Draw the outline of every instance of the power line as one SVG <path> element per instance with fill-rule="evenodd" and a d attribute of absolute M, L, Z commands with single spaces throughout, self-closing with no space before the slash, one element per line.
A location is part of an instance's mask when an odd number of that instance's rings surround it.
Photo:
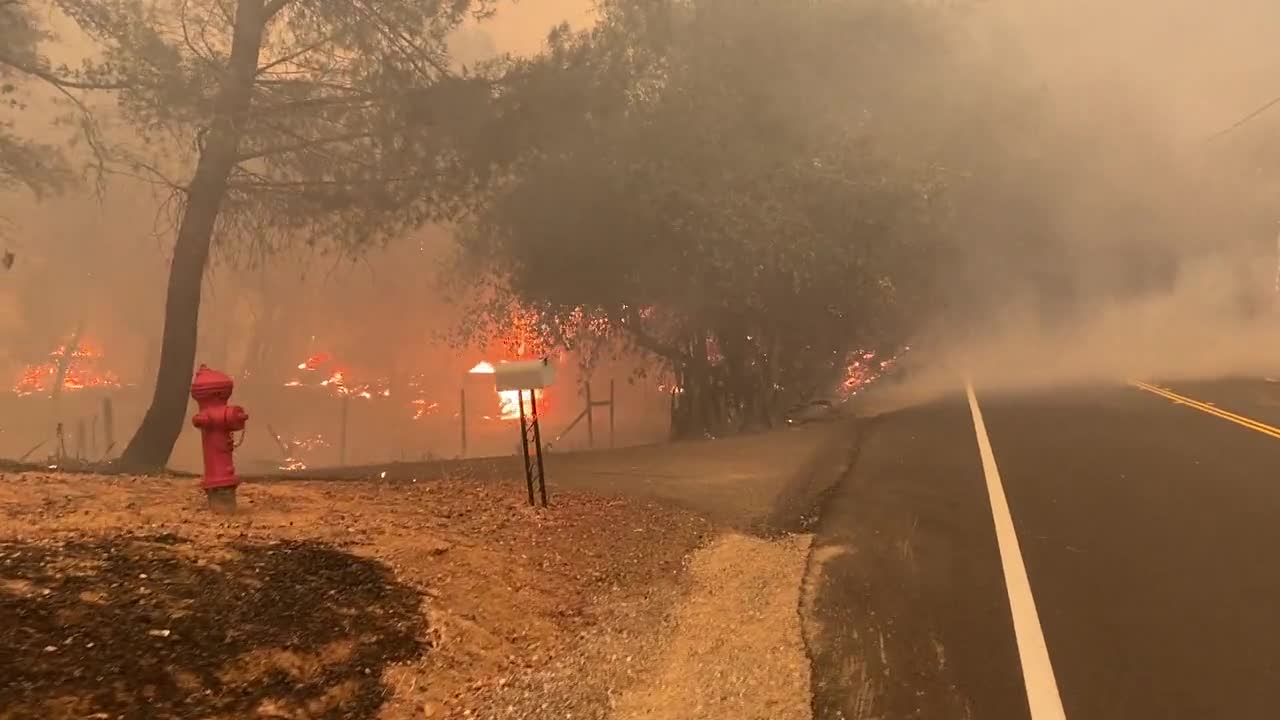
<path fill-rule="evenodd" d="M 1276 97 L 1228 127 L 1210 136 L 1206 141 L 1213 141 L 1237 129 L 1263 114 L 1272 108 L 1280 104 L 1280 97 Z"/>

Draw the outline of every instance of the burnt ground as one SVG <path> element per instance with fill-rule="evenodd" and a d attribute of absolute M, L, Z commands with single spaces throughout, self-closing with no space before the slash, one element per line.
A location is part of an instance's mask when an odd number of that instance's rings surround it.
<path fill-rule="evenodd" d="M 239 514 L 229 519 L 208 514 L 192 480 L 21 473 L 0 479 L 0 719 L 60 720 L 92 718 L 446 718 L 484 706 L 493 690 L 574 652 L 580 639 L 606 630 L 616 608 L 628 608 L 627 622 L 643 626 L 664 614 L 678 597 L 686 555 L 712 537 L 712 525 L 691 514 L 649 503 L 562 492 L 551 512 L 531 510 L 512 489 L 455 479 L 394 483 L 316 481 L 242 485 Z M 582 706 L 607 705 L 610 677 L 591 685 L 581 682 Z"/>
<path fill-rule="evenodd" d="M 711 440 L 573 453 L 547 452 L 544 462 L 553 504 L 560 491 L 585 492 L 657 501 L 692 511 L 722 526 L 753 534 L 770 536 L 804 530 L 813 524 L 820 498 L 847 470 L 861 437 L 862 422 L 854 417 L 835 421 Z M 299 479 L 412 481 L 424 477 L 452 477 L 505 485 L 520 493 L 523 488 L 523 469 L 518 456 L 408 462 L 300 471 L 286 477 Z"/>
<path fill-rule="evenodd" d="M 388 691 L 383 674 L 389 666 L 421 659 L 431 648 L 422 631 L 419 590 L 396 579 L 386 566 L 325 543 L 297 540 L 270 542 L 244 540 L 230 543 L 215 554 L 189 539 L 173 534 L 125 533 L 107 537 L 0 543 L 0 575 L 6 591 L 0 595 L 1 676 L 5 678 L 4 717 L 37 719 L 72 716 L 85 718 L 244 717 L 275 709 L 288 713 L 304 709 L 310 717 L 375 718 Z"/>
<path fill-rule="evenodd" d="M 0 720 L 114 718 L 323 718 L 608 717 L 629 688 L 680 716 L 683 690 L 646 684 L 648 676 L 663 678 L 680 656 L 665 645 L 716 633 L 753 650 L 732 654 L 742 661 L 774 647 L 797 621 L 793 605 L 779 617 L 764 619 L 762 607 L 796 591 L 791 545 L 769 539 L 804 526 L 820 494 L 844 470 L 856 432 L 836 424 L 713 442 L 554 456 L 547 462 L 552 508 L 539 511 L 526 506 L 520 465 L 511 458 L 346 470 L 347 479 L 258 479 L 242 485 L 237 516 L 209 515 L 193 479 L 0 472 Z M 714 566 L 740 588 L 690 579 L 690 554 L 714 545 Z M 703 612 L 678 617 L 691 592 L 702 595 L 695 606 L 735 608 L 729 618 Z M 732 528 L 765 538 L 721 544 L 714 539 Z M 759 619 L 756 635 L 734 632 L 744 611 Z M 751 708 L 751 668 L 741 668 L 743 708 Z M 777 702 L 800 684 L 778 677 Z M 732 568 L 751 562 L 750 577 Z M 696 686 L 720 682 L 710 674 Z"/>

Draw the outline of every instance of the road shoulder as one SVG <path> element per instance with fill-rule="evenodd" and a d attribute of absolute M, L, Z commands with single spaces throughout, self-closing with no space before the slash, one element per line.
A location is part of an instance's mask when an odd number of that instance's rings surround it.
<path fill-rule="evenodd" d="M 824 503 L 806 578 L 803 614 L 813 667 L 813 710 L 815 719 L 984 718 L 1016 719 L 1028 717 L 1009 609 L 972 422 L 963 398 L 877 417 L 868 427 L 855 463 Z"/>

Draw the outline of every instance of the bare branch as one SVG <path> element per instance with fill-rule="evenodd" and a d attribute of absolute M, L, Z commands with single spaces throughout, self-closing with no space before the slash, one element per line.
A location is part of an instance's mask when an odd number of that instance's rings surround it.
<path fill-rule="evenodd" d="M 80 125 L 82 134 L 93 156 L 93 167 L 97 176 L 97 189 L 100 194 L 104 189 L 104 179 L 110 160 L 110 154 L 102 140 L 95 117 L 83 100 L 70 90 L 69 86 L 46 80 L 57 92 L 74 105 L 80 115 Z"/>
<path fill-rule="evenodd" d="M 202 32 L 201 37 L 205 45 L 203 53 L 195 44 L 190 34 L 187 16 L 188 12 L 189 0 L 182 0 L 179 11 L 179 21 L 182 33 L 184 44 L 194 57 L 200 60 L 209 67 L 215 69 L 219 68 L 217 54 L 208 46 L 207 37 Z"/>
<path fill-rule="evenodd" d="M 258 78 L 256 84 L 264 86 L 308 86 L 349 93 L 366 93 L 358 88 L 337 83 L 304 78 L 300 79 L 272 78 Z"/>
<path fill-rule="evenodd" d="M 229 187 L 234 190 L 245 191 L 279 192 L 304 191 L 309 189 L 374 187 L 386 185 L 395 185 L 432 179 L 435 175 L 419 174 L 395 177 L 356 179 L 350 180 L 303 180 L 295 181 L 273 180 L 263 175 L 238 167 L 235 174 L 254 179 L 248 182 L 230 182 Z"/>
<path fill-rule="evenodd" d="M 150 185 L 164 187 L 176 193 L 185 194 L 188 190 L 188 186 L 170 178 L 154 166 L 134 158 L 122 161 L 142 172 L 135 172 L 109 167 L 103 169 L 106 174 L 130 178 Z"/>
<path fill-rule="evenodd" d="M 274 60 L 268 62 L 258 68 L 257 74 L 261 75 L 270 71 L 275 68 L 292 62 L 306 55 L 331 42 L 351 27 L 352 23 L 348 23 L 336 29 L 328 35 L 319 39 L 314 43 L 302 47 L 293 52 Z"/>
<path fill-rule="evenodd" d="M 330 137 L 309 139 L 292 145 L 281 145 L 258 149 L 237 157 L 237 162 L 244 162 L 292 152 L 297 152 L 324 146 L 372 137 L 372 133 L 365 131 Z"/>
<path fill-rule="evenodd" d="M 265 114 L 277 114 L 301 110 L 315 109 L 329 107 L 338 107 L 349 106 L 354 109 L 377 98 L 374 94 L 367 93 L 361 95 L 337 97 L 316 97 L 270 105 L 259 106 L 253 107 L 253 115 L 257 116 Z"/>

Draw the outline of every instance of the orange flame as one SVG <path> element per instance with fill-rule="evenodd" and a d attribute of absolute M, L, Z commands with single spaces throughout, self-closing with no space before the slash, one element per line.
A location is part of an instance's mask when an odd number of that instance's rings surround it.
<path fill-rule="evenodd" d="M 345 370 L 335 368 L 325 380 L 320 381 L 318 385 L 329 389 L 338 396 L 350 396 L 365 399 L 372 399 L 375 395 L 381 397 L 391 397 L 391 392 L 385 380 L 377 383 L 380 387 L 376 387 L 372 384 L 348 385 Z M 296 367 L 300 370 L 312 372 L 317 370 L 324 364 L 332 361 L 332 355 L 328 353 L 320 353 L 309 357 Z M 303 387 L 306 383 L 295 378 L 284 383 L 284 387 Z"/>
<path fill-rule="evenodd" d="M 70 356 L 66 361 L 66 370 L 62 383 L 62 391 L 75 391 L 98 388 L 117 388 L 121 386 L 120 380 L 113 372 L 96 370 L 96 366 L 103 353 L 87 343 L 82 343 L 70 352 Z M 52 391 L 52 386 L 56 381 L 59 367 L 69 350 L 64 344 L 50 353 L 48 362 L 26 366 L 12 389 L 16 395 L 25 396 Z"/>
<path fill-rule="evenodd" d="M 520 392 L 514 390 L 496 391 L 499 399 L 499 419 L 504 420 L 518 420 L 521 416 L 521 409 Z M 472 374 L 492 374 L 496 372 L 494 365 L 485 361 L 481 361 L 468 372 Z M 543 397 L 542 389 L 532 391 L 535 397 L 526 397 L 524 411 L 527 417 L 534 413 L 532 405 L 534 399 L 541 401 Z"/>
<path fill-rule="evenodd" d="M 314 371 L 321 365 L 329 361 L 331 356 L 327 353 L 321 353 L 310 356 L 296 367 L 300 370 Z"/>
<path fill-rule="evenodd" d="M 428 414 L 435 412 L 440 407 L 438 402 L 428 402 L 426 399 L 418 398 L 411 401 L 411 405 L 414 409 L 413 420 L 418 420 Z"/>

